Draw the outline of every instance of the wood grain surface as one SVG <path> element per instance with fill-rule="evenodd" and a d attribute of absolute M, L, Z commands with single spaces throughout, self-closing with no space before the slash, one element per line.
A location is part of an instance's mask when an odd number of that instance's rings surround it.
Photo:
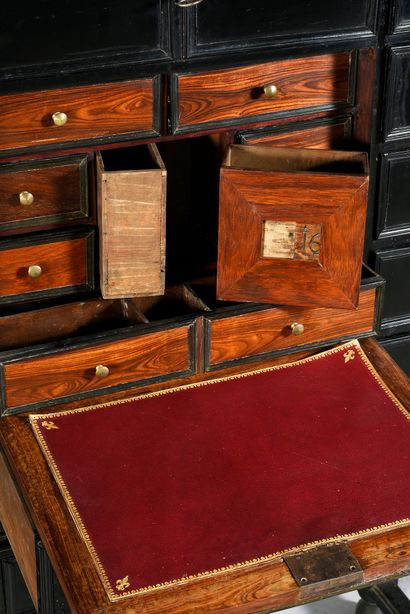
<path fill-rule="evenodd" d="M 281 558 L 244 570 L 233 571 L 217 577 L 200 579 L 185 586 L 173 587 L 110 604 L 88 552 L 77 530 L 38 446 L 25 415 L 0 419 L 0 438 L 40 536 L 45 545 L 73 613 L 78 614 L 133 614 L 138 611 L 147 614 L 252 614 L 257 612 L 276 610 L 300 604 L 303 599 L 300 590 Z M 364 583 L 372 583 L 410 572 L 410 527 L 401 527 L 349 540 L 349 546 L 364 569 Z M 386 382 L 404 403 L 409 394 L 409 382 L 396 376 L 398 369 L 374 342 L 366 340 L 361 343 L 366 352 L 370 352 Z M 288 362 L 289 357 L 257 363 L 254 368 Z M 125 398 L 133 393 L 128 391 L 99 398 L 98 403 L 113 398 Z M 217 373 L 185 378 L 184 382 L 217 377 Z M 332 589 L 315 596 L 314 600 L 340 592 Z M 163 384 L 140 389 L 140 393 L 163 386 Z M 77 401 L 68 407 L 80 407 L 85 405 L 84 401 Z M 227 372 L 238 373 L 242 369 L 236 368 Z M 360 585 L 352 584 L 351 589 L 358 589 Z M 292 358 L 302 358 L 306 353 Z"/>
<path fill-rule="evenodd" d="M 0 255 L 2 265 L 0 269 L 0 298 L 10 296 L 20 296 L 27 293 L 38 292 L 50 289 L 57 289 L 87 284 L 88 272 L 87 236 L 79 238 L 36 244 L 27 246 L 1 250 Z M 28 274 L 28 268 L 33 265 L 40 265 L 43 274 L 36 278 L 31 278 Z"/>
<path fill-rule="evenodd" d="M 5 531 L 22 574 L 34 604 L 37 605 L 38 600 L 37 579 L 36 553 L 34 529 L 25 505 L 20 496 L 3 454 L 0 452 L 0 521 Z"/>
<path fill-rule="evenodd" d="M 87 156 L 72 156 L 61 161 L 57 159 L 52 161 L 16 165 L 12 167 L 0 167 L 0 230 L 10 228 L 19 228 L 23 226 L 34 226 L 38 224 L 53 223 L 77 219 L 86 219 L 88 214 L 87 199 Z M 35 201 L 30 205 L 21 205 L 19 198 L 19 193 L 26 191 L 33 195 Z"/>
<path fill-rule="evenodd" d="M 152 78 L 135 81 L 78 87 L 0 96 L 0 147 L 4 150 L 37 145 L 42 145 L 67 141 L 113 135 L 120 135 L 143 131 L 154 131 L 154 99 Z M 55 126 L 51 116 L 56 112 L 64 112 L 69 119 L 64 126 Z"/>
<path fill-rule="evenodd" d="M 234 145 L 230 147 L 221 171 L 218 246 L 217 296 L 222 299 L 276 304 L 309 305 L 354 309 L 358 303 L 367 201 L 368 175 L 366 155 L 358 153 L 300 149 L 279 149 L 263 146 Z M 319 260 L 303 260 L 263 257 L 261 248 L 263 224 L 267 220 L 300 223 L 304 225 L 320 224 L 322 228 Z"/>
<path fill-rule="evenodd" d="M 346 128 L 345 123 L 328 123 L 320 126 L 308 127 L 303 129 L 291 130 L 285 132 L 269 133 L 269 131 L 265 134 L 261 133 L 257 135 L 247 136 L 241 141 L 246 144 L 254 144 L 271 145 L 275 147 L 309 148 L 320 149 L 338 149 L 346 139 Z"/>
<path fill-rule="evenodd" d="M 224 121 L 311 107 L 347 102 L 349 98 L 349 77 L 351 57 L 349 53 L 341 53 L 280 61 L 240 68 L 177 76 L 179 120 L 179 126 L 196 126 L 203 123 Z M 264 93 L 263 87 L 270 84 L 276 85 L 278 92 L 274 98 L 268 99 Z"/>
<path fill-rule="evenodd" d="M 86 334 L 100 332 L 145 321 L 143 314 L 139 313 L 137 308 L 132 301 L 116 300 L 92 299 L 88 300 L 75 302 L 2 316 L 0 320 L 0 351 L 32 346 L 38 344 L 46 343 Z"/>
<path fill-rule="evenodd" d="M 152 161 L 152 169 L 140 169 L 132 164 L 132 170 L 110 170 L 104 168 L 104 158 L 97 154 L 97 184 L 100 246 L 100 287 L 103 298 L 111 298 L 160 295 L 164 293 L 165 285 L 165 213 L 166 191 L 166 171 L 155 144 L 145 146 Z M 129 150 L 131 158 L 133 150 Z"/>
<path fill-rule="evenodd" d="M 319 307 L 315 308 L 279 307 L 218 319 L 209 318 L 208 322 L 209 346 L 209 356 L 206 363 L 213 365 L 248 356 L 252 356 L 304 344 L 314 343 L 321 340 L 330 339 L 372 331 L 374 327 L 376 289 L 361 290 L 357 311 L 351 311 Z M 301 335 L 296 336 L 292 334 L 291 325 L 294 321 L 304 325 L 305 329 Z"/>
<path fill-rule="evenodd" d="M 65 351 L 53 355 L 13 362 L 4 366 L 7 407 L 12 408 L 50 399 L 55 399 L 92 390 L 185 371 L 190 368 L 189 330 L 191 326 L 187 325 L 159 332 L 155 332 L 137 337 L 77 350 Z M 96 376 L 96 365 L 103 365 L 109 367 L 109 376 L 101 378 Z"/>

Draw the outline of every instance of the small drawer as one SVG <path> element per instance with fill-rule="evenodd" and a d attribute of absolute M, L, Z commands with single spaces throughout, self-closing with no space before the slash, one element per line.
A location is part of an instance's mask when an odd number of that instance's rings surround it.
<path fill-rule="evenodd" d="M 375 269 L 386 281 L 386 288 L 383 306 L 381 329 L 385 334 L 394 334 L 408 332 L 410 328 L 410 247 L 406 247 L 396 249 L 380 250 L 376 252 L 375 265 Z"/>
<path fill-rule="evenodd" d="M 3 410 L 7 413 L 26 406 L 34 406 L 50 405 L 58 399 L 82 398 L 107 389 L 123 389 L 141 383 L 147 383 L 169 379 L 177 375 L 188 375 L 194 372 L 195 359 L 194 322 L 192 318 L 184 323 L 160 331 L 133 333 L 131 337 L 90 346 L 84 346 L 79 349 L 68 349 L 44 356 L 44 350 L 38 352 L 37 357 L 17 360 L 12 358 L 3 360 L 5 395 L 5 406 Z"/>
<path fill-rule="evenodd" d="M 302 346 L 309 346 L 333 339 L 338 340 L 373 332 L 377 318 L 377 289 L 373 287 L 361 290 L 358 308 L 355 312 L 348 312 L 344 309 L 281 307 L 237 311 L 223 317 L 217 313 L 205 316 L 205 368 L 209 371 L 223 367 L 241 359 L 247 359 Z"/>
<path fill-rule="evenodd" d="M 12 164 L 5 164 L 0 167 L 0 231 L 33 227 L 40 225 L 55 226 L 76 220 L 86 220 L 88 216 L 87 171 L 87 156 L 66 156 L 54 159 L 34 160 Z"/>
<path fill-rule="evenodd" d="M 44 298 L 94 289 L 93 232 L 88 230 L 59 233 L 47 233 L 17 240 L 5 240 L 0 243 L 0 303 L 7 303 L 34 298 Z"/>
<path fill-rule="evenodd" d="M 346 144 L 351 136 L 351 117 L 339 117 L 337 118 L 325 118 L 299 122 L 295 122 L 286 126 L 253 129 L 241 132 L 237 138 L 238 143 L 245 144 L 258 144 L 266 146 L 300 148 L 329 149 L 337 150 L 346 148 Z"/>
<path fill-rule="evenodd" d="M 124 137 L 128 135 L 157 135 L 159 130 L 159 79 L 153 78 L 142 80 L 62 89 L 0 96 L 0 147 L 5 150 L 37 145 L 42 146 L 51 144 L 120 135 Z"/>
<path fill-rule="evenodd" d="M 164 293 L 165 283 L 165 228 L 166 170 L 157 148 L 153 143 L 136 147 L 111 150 L 97 154 L 97 187 L 99 226 L 100 274 L 100 287 L 103 298 L 111 298 L 160 295 Z"/>
<path fill-rule="evenodd" d="M 176 132 L 182 132 L 195 127 L 210 127 L 250 122 L 250 120 L 259 121 L 278 113 L 282 114 L 312 108 L 334 108 L 337 104 L 350 102 L 350 82 L 351 53 L 342 53 L 273 62 L 260 65 L 195 74 L 182 74 L 175 76 L 173 83 L 177 108 L 173 108 L 173 125 Z"/>

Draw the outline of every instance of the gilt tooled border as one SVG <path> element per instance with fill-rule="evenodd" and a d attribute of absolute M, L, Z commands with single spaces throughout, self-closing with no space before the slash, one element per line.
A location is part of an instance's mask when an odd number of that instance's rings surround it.
<path fill-rule="evenodd" d="M 123 399 L 91 406 L 46 414 L 33 414 L 29 416 L 31 425 L 65 501 L 76 526 L 87 547 L 107 594 L 112 602 L 169 587 L 188 583 L 194 580 L 217 576 L 226 572 L 249 567 L 263 562 L 267 562 L 303 549 L 315 547 L 329 543 L 361 537 L 373 533 L 387 530 L 410 524 L 410 517 L 348 534 L 342 534 L 292 547 L 267 555 L 242 562 L 168 581 L 120 593 L 115 592 L 110 582 L 96 550 L 74 502 L 41 431 L 37 425 L 37 421 L 90 411 L 95 409 L 117 405 L 127 402 L 146 398 L 150 398 L 189 389 L 231 380 L 240 379 L 257 374 L 284 369 L 314 361 L 336 353 L 341 353 L 349 348 L 355 348 L 358 355 L 378 384 L 406 418 L 410 420 L 410 414 L 386 385 L 356 339 L 340 346 L 294 362 L 243 373 L 190 384 L 145 394 L 127 399 Z"/>

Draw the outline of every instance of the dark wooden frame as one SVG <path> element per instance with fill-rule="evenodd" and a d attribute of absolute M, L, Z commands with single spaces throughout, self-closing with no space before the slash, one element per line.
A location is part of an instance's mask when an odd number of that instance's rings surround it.
<path fill-rule="evenodd" d="M 337 40 L 355 40 L 360 39 L 361 46 L 366 46 L 378 28 L 376 19 L 379 0 L 368 0 L 366 26 L 361 29 L 349 29 L 328 35 L 324 33 L 309 34 L 305 36 L 297 35 L 288 35 L 274 34 L 270 36 L 256 37 L 249 42 L 242 39 L 237 41 L 222 41 L 202 46 L 197 43 L 198 13 L 200 6 L 194 6 L 186 10 L 186 23 L 184 53 L 186 58 L 192 58 L 203 55 L 227 53 L 234 51 L 261 49 L 281 47 L 285 46 L 290 42 L 298 47 L 302 48 L 316 44 L 320 44 L 325 47 L 327 43 Z"/>
<path fill-rule="evenodd" d="M 387 225 L 387 218 L 389 205 L 390 175 L 391 164 L 396 161 L 407 160 L 410 162 L 410 151 L 406 150 L 383 154 L 381 159 L 380 172 L 380 183 L 377 234 L 378 239 L 391 238 L 403 235 L 410 235 L 410 222 L 397 225 Z"/>

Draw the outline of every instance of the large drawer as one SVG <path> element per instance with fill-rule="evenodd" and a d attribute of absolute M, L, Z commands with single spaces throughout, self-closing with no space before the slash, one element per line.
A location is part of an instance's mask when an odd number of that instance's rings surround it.
<path fill-rule="evenodd" d="M 159 80 L 155 78 L 148 78 L 143 80 L 78 87 L 0 96 L 0 148 L 7 150 L 30 146 L 42 146 L 50 144 L 121 135 L 157 135 L 159 128 Z"/>
<path fill-rule="evenodd" d="M 3 363 L 4 381 L 4 412 L 8 413 L 27 406 L 31 408 L 55 403 L 57 399 L 82 398 L 109 389 L 122 389 L 140 382 L 147 383 L 169 379 L 172 376 L 189 374 L 193 372 L 195 360 L 194 324 L 192 319 L 178 325 L 172 325 L 162 331 L 144 332 L 131 330 L 126 338 L 119 339 L 117 334 L 110 340 L 79 343 L 79 349 L 60 349 L 48 354 L 39 346 L 26 358 L 4 357 Z"/>
<path fill-rule="evenodd" d="M 94 283 L 93 240 L 94 236 L 93 231 L 87 230 L 59 233 L 48 233 L 12 240 L 5 240 L 0 243 L 0 255 L 2 264 L 0 272 L 0 303 L 8 303 L 33 298 L 48 297 L 93 289 Z"/>
<path fill-rule="evenodd" d="M 228 309 L 225 315 L 216 312 L 205 315 L 205 369 L 211 371 L 239 361 L 255 360 L 256 357 L 293 350 L 301 346 L 313 346 L 324 340 L 347 338 L 372 332 L 377 326 L 379 304 L 378 295 L 380 288 L 374 287 L 382 282 L 377 282 L 367 288 L 361 287 L 358 307 L 354 312 L 345 310 L 319 307 L 315 308 L 306 308 L 283 306 L 268 307 L 260 309 L 232 308 L 230 315 Z"/>
<path fill-rule="evenodd" d="M 88 216 L 87 171 L 87 156 L 82 155 L 60 157 L 56 159 L 33 160 L 12 164 L 5 164 L 0 167 L 0 230 L 18 229 L 40 225 L 55 226 L 75 220 L 85 220 Z"/>
<path fill-rule="evenodd" d="M 173 110 L 173 125 L 177 133 L 195 128 L 234 124 L 264 119 L 278 113 L 284 114 L 311 108 L 332 108 L 339 103 L 346 103 L 350 101 L 350 92 L 349 81 L 352 56 L 349 52 L 273 62 L 245 67 L 194 74 L 181 74 L 174 76 L 172 84 L 176 100 Z"/>

